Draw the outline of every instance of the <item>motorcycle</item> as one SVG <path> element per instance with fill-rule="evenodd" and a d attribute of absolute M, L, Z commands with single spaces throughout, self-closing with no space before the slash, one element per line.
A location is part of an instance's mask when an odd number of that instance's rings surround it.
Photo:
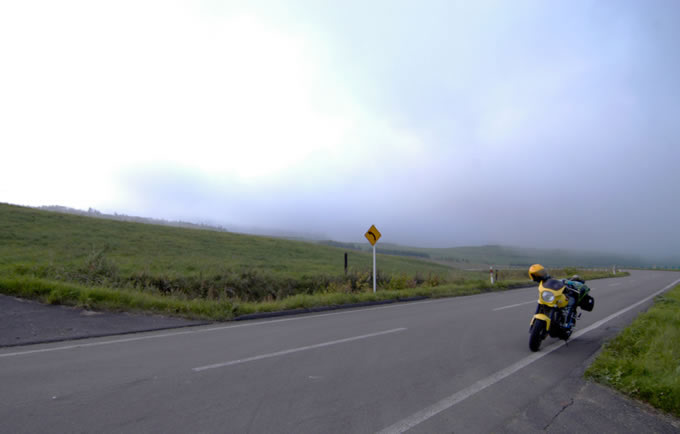
<path fill-rule="evenodd" d="M 582 315 L 577 312 L 578 308 L 587 311 L 592 311 L 594 304 L 594 298 L 588 294 L 590 290 L 582 279 L 575 282 L 549 278 L 540 282 L 538 287 L 539 293 L 538 303 L 535 314 L 532 318 L 529 331 L 530 335 L 529 344 L 530 350 L 534 352 L 538 351 L 544 339 L 549 336 L 567 341 L 573 332 L 576 320 Z M 570 307 L 569 297 L 575 298 Z"/>

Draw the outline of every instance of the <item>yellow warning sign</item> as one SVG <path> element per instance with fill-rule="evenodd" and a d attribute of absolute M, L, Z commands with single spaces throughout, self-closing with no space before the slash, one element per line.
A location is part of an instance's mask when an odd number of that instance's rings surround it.
<path fill-rule="evenodd" d="M 376 225 L 372 225 L 370 229 L 364 234 L 367 239 L 371 244 L 371 245 L 375 245 L 380 238 L 381 238 L 381 234 L 375 226 Z"/>

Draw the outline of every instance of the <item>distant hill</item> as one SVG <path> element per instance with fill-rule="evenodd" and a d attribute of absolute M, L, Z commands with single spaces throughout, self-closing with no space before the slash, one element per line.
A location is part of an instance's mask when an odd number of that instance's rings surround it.
<path fill-rule="evenodd" d="M 449 248 L 425 248 L 386 243 L 378 243 L 377 250 L 380 254 L 408 257 L 435 262 L 459 269 L 471 269 L 489 266 L 510 267 L 525 267 L 537 262 L 552 267 L 610 267 L 614 265 L 626 267 L 680 267 L 680 258 L 651 259 L 637 255 L 626 255 L 611 253 L 557 249 L 545 249 L 497 245 L 453 247 Z M 102 219 L 184 228 L 233 233 L 249 233 L 315 243 L 322 245 L 361 252 L 369 252 L 370 246 L 366 243 L 350 243 L 331 240 L 314 241 L 304 236 L 298 236 L 280 231 L 270 231 L 271 233 L 261 230 L 252 231 L 230 230 L 220 225 L 167 220 L 119 214 L 107 214 L 91 208 L 86 211 L 62 206 L 53 205 L 36 208 L 43 210 Z"/>
<path fill-rule="evenodd" d="M 227 229 L 219 225 L 215 225 L 195 223 L 180 221 L 174 221 L 144 217 L 134 216 L 130 216 L 116 213 L 112 214 L 103 213 L 90 207 L 87 211 L 56 205 L 42 206 L 35 208 L 42 210 L 83 216 L 97 218 L 122 221 L 149 224 L 196 229 L 203 229 L 226 232 L 231 232 Z"/>
<path fill-rule="evenodd" d="M 421 248 L 385 243 L 378 244 L 377 251 L 384 254 L 425 258 L 459 268 L 477 268 L 483 266 L 518 267 L 527 267 L 537 262 L 550 267 L 610 267 L 614 265 L 628 267 L 648 267 L 655 264 L 639 256 L 558 249 L 545 249 L 492 245 L 482 246 L 470 246 L 446 248 Z M 333 241 L 320 241 L 320 243 L 353 250 L 369 250 L 369 246 L 359 243 L 341 243 Z"/>
<path fill-rule="evenodd" d="M 87 211 L 56 205 L 50 206 L 46 206 L 34 207 L 37 209 L 96 218 L 139 223 L 176 227 L 207 230 L 254 235 L 268 236 L 298 241 L 310 241 L 322 239 L 323 235 L 269 228 L 229 225 L 229 227 L 213 223 L 200 223 L 135 216 L 131 216 L 117 213 L 111 214 L 104 213 L 90 207 Z"/>
<path fill-rule="evenodd" d="M 247 270 L 256 270 L 278 278 L 301 278 L 305 276 L 342 274 L 344 270 L 344 250 L 314 243 L 262 236 L 232 233 L 221 228 L 181 222 L 170 222 L 118 215 L 110 216 L 91 210 L 86 212 L 59 207 L 33 208 L 0 204 L 0 270 L 25 270 L 42 273 L 72 273 L 86 261 L 100 253 L 117 268 L 119 275 L 129 278 L 139 274 L 157 276 L 208 276 Z M 444 264 L 408 257 L 383 256 L 379 261 L 381 272 L 399 274 L 446 275 L 457 270 Z M 372 270 L 372 256 L 367 252 L 356 251 L 349 255 L 348 270 L 364 273 Z"/>

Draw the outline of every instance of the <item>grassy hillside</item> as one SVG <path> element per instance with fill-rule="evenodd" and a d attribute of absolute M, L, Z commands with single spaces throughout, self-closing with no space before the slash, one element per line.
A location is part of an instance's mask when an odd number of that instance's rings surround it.
<path fill-rule="evenodd" d="M 307 286 L 320 284 L 334 276 L 341 276 L 344 272 L 344 250 L 316 244 L 265 237 L 98 219 L 0 204 L 0 272 L 31 275 L 90 283 L 136 286 L 155 286 L 162 291 L 164 284 L 172 286 L 245 286 L 271 285 L 275 282 L 282 282 L 278 286 Z M 411 258 L 378 255 L 379 275 L 384 280 L 391 276 L 419 276 L 423 279 L 433 276 L 445 280 L 460 277 L 460 273 L 447 266 Z M 367 252 L 349 251 L 349 276 L 366 281 L 372 266 L 372 256 Z"/>
<path fill-rule="evenodd" d="M 527 267 L 537 262 L 550 267 L 610 267 L 614 265 L 635 267 L 644 266 L 648 263 L 641 258 L 635 256 L 606 253 L 583 252 L 559 249 L 544 249 L 502 246 L 496 245 L 443 248 L 419 248 L 386 243 L 380 245 L 378 251 L 387 254 L 429 259 L 440 263 L 458 268 L 467 268 L 487 266 L 492 265 L 498 267 Z M 353 243 L 340 243 L 332 241 L 323 241 L 322 244 L 360 250 L 367 249 L 364 245 Z"/>
<path fill-rule="evenodd" d="M 109 220 L 0 204 L 0 293 L 35 298 L 50 303 L 79 305 L 94 308 L 133 310 L 179 315 L 196 318 L 229 319 L 242 314 L 418 296 L 437 297 L 470 294 L 528 284 L 525 269 L 499 272 L 500 283 L 489 285 L 487 271 L 464 271 L 430 261 L 425 254 L 415 257 L 378 254 L 378 294 L 372 293 L 372 255 L 366 251 L 349 250 L 349 272 L 344 274 L 344 254 L 347 246 L 336 247 L 312 243 L 216 231 L 191 229 Z M 551 270 L 554 276 L 570 274 L 575 270 Z M 585 278 L 603 277 L 606 273 L 594 274 L 583 273 Z"/>

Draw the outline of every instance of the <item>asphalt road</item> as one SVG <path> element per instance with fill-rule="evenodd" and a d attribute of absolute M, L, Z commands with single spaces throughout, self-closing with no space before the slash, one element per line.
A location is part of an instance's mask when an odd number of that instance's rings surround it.
<path fill-rule="evenodd" d="M 574 396 L 583 407 L 598 408 L 598 402 L 582 405 L 597 393 L 585 391 L 578 374 L 604 342 L 651 304 L 651 296 L 680 279 L 679 273 L 634 271 L 631 277 L 590 281 L 596 310 L 583 313 L 575 337 L 567 346 L 548 338 L 539 354 L 528 350 L 528 324 L 535 307 L 537 289 L 531 288 L 466 297 L 424 301 L 244 323 L 195 327 L 167 331 L 0 349 L 0 432 L 230 432 L 247 433 L 286 432 L 295 433 L 446 432 L 563 432 L 586 426 L 585 431 L 601 430 L 598 424 L 607 423 L 607 415 L 583 410 L 575 415 Z M 675 429 L 671 422 L 654 430 Z"/>
<path fill-rule="evenodd" d="M 79 339 L 166 329 L 196 325 L 209 324 L 205 321 L 194 321 L 157 315 L 146 315 L 121 312 L 102 312 L 67 306 L 42 304 L 36 301 L 18 298 L 4 295 L 0 295 L 0 347 L 4 347 Z"/>

